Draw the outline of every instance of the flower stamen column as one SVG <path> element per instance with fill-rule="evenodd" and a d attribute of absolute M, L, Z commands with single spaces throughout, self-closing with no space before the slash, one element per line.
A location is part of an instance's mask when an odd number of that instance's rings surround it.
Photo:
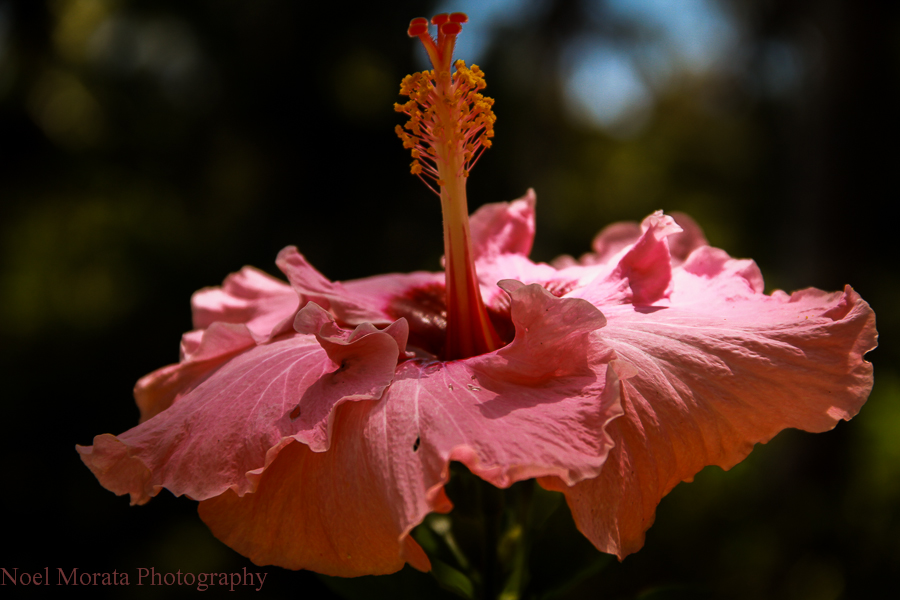
<path fill-rule="evenodd" d="M 462 13 L 436 15 L 430 22 L 439 30 L 436 41 L 429 33 L 429 22 L 423 18 L 412 19 L 407 35 L 421 39 L 434 69 L 407 76 L 401 84 L 401 94 L 411 98 L 406 104 L 395 104 L 395 109 L 411 117 L 405 127 L 397 126 L 397 134 L 412 154 L 411 172 L 419 176 L 441 199 L 444 235 L 447 319 L 447 330 L 443 358 L 452 360 L 488 353 L 504 345 L 492 325 L 482 299 L 473 260 L 468 218 L 466 182 L 471 169 L 485 148 L 490 147 L 495 117 L 492 111 L 493 100 L 479 93 L 486 85 L 481 70 L 475 65 L 468 69 L 462 60 L 450 66 L 456 39 L 468 17 Z M 429 184 L 425 177 L 434 181 L 438 189 Z"/>

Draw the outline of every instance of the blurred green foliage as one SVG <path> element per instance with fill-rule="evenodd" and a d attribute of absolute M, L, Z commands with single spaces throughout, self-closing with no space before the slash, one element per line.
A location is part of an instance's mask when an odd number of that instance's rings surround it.
<path fill-rule="evenodd" d="M 284 0 L 0 0 L 0 328 L 4 389 L 3 446 L 7 472 L 3 511 L 31 524 L 32 533 L 4 541 L 0 564 L 39 568 L 71 565 L 90 570 L 169 568 L 237 569 L 250 565 L 197 526 L 191 502 L 159 497 L 148 508 L 133 509 L 98 486 L 71 448 L 99 433 L 125 431 L 137 421 L 129 390 L 138 377 L 177 358 L 177 340 L 190 326 L 188 296 L 248 263 L 274 272 L 274 256 L 284 245 L 295 244 L 326 276 L 338 280 L 392 271 L 437 270 L 442 249 L 440 214 L 435 198 L 407 171 L 408 157 L 391 130 L 399 120 L 391 108 L 401 76 L 421 68 L 404 28 L 411 17 L 432 13 L 433 4 L 404 0 L 364 11 L 334 3 L 301 4 Z M 498 117 L 496 142 L 472 173 L 469 207 L 515 198 L 534 186 L 539 198 L 536 260 L 585 252 L 594 233 L 613 220 L 639 220 L 657 208 L 688 212 L 702 225 L 712 245 L 758 260 L 770 289 L 853 285 L 876 310 L 883 345 L 869 357 L 876 364 L 876 390 L 858 418 L 820 437 L 787 431 L 728 473 L 710 468 L 663 500 L 644 550 L 620 563 L 602 557 L 578 535 L 563 505 L 548 520 L 555 525 L 539 545 L 552 552 L 531 570 L 535 581 L 551 577 L 561 556 L 586 573 L 558 598 L 861 598 L 881 594 L 900 565 L 900 348 L 900 291 L 893 223 L 882 202 L 895 196 L 900 68 L 898 6 L 841 0 L 773 2 L 713 0 L 691 4 L 716 8 L 733 25 L 733 44 L 720 60 L 698 69 L 682 65 L 647 86 L 652 95 L 640 121 L 620 129 L 602 127 L 567 104 L 565 59 L 574 39 L 607 43 L 639 62 L 660 31 L 623 17 L 611 0 L 510 0 L 484 30 L 483 66 Z M 268 597 L 348 595 L 348 584 L 267 568 L 273 574 Z M 424 585 L 416 573 L 376 584 L 384 593 Z M 173 591 L 146 588 L 148 597 Z"/>

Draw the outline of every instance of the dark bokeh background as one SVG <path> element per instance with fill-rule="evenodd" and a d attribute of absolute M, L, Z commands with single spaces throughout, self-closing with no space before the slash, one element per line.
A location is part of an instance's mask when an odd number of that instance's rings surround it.
<path fill-rule="evenodd" d="M 401 119 L 391 110 L 401 77 L 422 67 L 404 29 L 410 17 L 434 13 L 434 4 L 400 0 L 376 8 L 276 0 L 0 0 L 0 347 L 3 456 L 0 566 L 29 570 L 79 567 L 83 571 L 221 571 L 252 565 L 213 539 L 196 516 L 194 502 L 165 493 L 139 509 L 101 488 L 73 451 L 100 433 L 125 431 L 138 421 L 129 390 L 141 375 L 177 359 L 178 337 L 190 327 L 189 296 L 248 263 L 273 272 L 277 250 L 294 243 L 328 277 L 339 280 L 392 271 L 437 270 L 442 247 L 438 202 L 408 171 L 409 157 L 391 131 Z M 787 431 L 728 473 L 710 468 L 663 500 L 644 549 L 620 564 L 611 560 L 559 598 L 711 597 L 810 599 L 869 598 L 894 587 L 900 563 L 900 363 L 895 203 L 900 65 L 900 12 L 897 2 L 702 0 L 681 5 L 726 19 L 728 28 L 703 38 L 702 21 L 687 23 L 687 42 L 710 43 L 708 62 L 680 54 L 666 23 L 684 22 L 676 3 L 638 2 L 658 18 L 627 12 L 614 0 L 507 0 L 479 10 L 472 1 L 448 7 L 484 16 L 477 62 L 484 68 L 498 117 L 497 138 L 469 180 L 471 207 L 517 197 L 533 186 L 539 198 L 535 260 L 585 252 L 598 229 L 614 220 L 639 220 L 655 209 L 687 211 L 703 225 L 712 244 L 759 262 L 770 289 L 853 285 L 876 310 L 883 344 L 869 356 L 875 364 L 876 388 L 858 418 L 820 436 Z M 611 117 L 591 117 L 570 86 L 582 54 L 598 46 L 608 49 L 645 84 L 632 106 Z M 266 597 L 328 598 L 327 580 L 267 567 Z M 553 555 L 592 559 L 563 513 L 554 517 Z M 91 590 L 110 597 L 159 595 L 169 589 L 132 587 Z"/>

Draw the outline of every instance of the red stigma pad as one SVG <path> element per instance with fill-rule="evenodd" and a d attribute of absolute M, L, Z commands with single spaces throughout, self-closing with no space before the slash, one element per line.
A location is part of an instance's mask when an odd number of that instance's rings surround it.
<path fill-rule="evenodd" d="M 428 33 L 428 26 L 427 21 L 424 23 L 418 23 L 414 22 L 410 24 L 407 32 L 409 37 L 416 37 Z"/>
<path fill-rule="evenodd" d="M 462 28 L 461 23 L 452 22 L 448 22 L 440 25 L 440 31 L 445 35 L 457 35 L 461 32 Z"/>
<path fill-rule="evenodd" d="M 450 22 L 459 23 L 464 23 L 468 22 L 468 16 L 464 13 L 460 12 L 456 12 L 449 15 Z"/>
<path fill-rule="evenodd" d="M 450 15 L 446 13 L 442 13 L 434 16 L 431 20 L 431 23 L 439 26 L 449 21 L 450 19 Z"/>

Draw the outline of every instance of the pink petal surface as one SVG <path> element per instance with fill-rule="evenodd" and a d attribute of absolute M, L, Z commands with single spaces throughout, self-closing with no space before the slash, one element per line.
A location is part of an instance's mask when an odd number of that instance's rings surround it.
<path fill-rule="evenodd" d="M 721 251 L 706 247 L 695 251 L 683 268 L 675 270 L 675 288 L 670 305 L 643 310 L 625 306 L 605 310 L 609 321 L 601 336 L 618 354 L 625 416 L 609 426 L 616 444 L 600 476 L 570 488 L 548 480 L 546 486 L 565 492 L 578 527 L 599 549 L 622 557 L 640 549 L 660 499 L 681 481 L 689 481 L 705 466 L 715 464 L 727 470 L 745 458 L 756 443 L 764 443 L 787 427 L 820 433 L 855 415 L 872 389 L 872 367 L 862 356 L 876 345 L 874 313 L 849 286 L 842 294 L 810 289 L 788 295 L 780 291 L 768 297 L 760 292 L 762 282 L 752 261 L 731 260 Z"/>
<path fill-rule="evenodd" d="M 598 273 L 591 282 L 581 287 L 577 286 L 566 296 L 583 298 L 599 307 L 622 304 L 646 306 L 669 296 L 672 280 L 672 272 L 667 237 L 682 231 L 673 219 L 664 215 L 660 211 L 648 217 L 642 225 L 642 234 L 630 245 L 623 248 L 602 267 L 591 269 Z M 576 271 L 575 267 L 566 270 Z"/>
<path fill-rule="evenodd" d="M 552 282 L 558 280 L 561 286 L 568 286 L 573 278 L 584 277 L 585 283 L 596 277 L 596 272 L 589 272 L 582 267 L 576 267 L 563 274 L 550 265 L 532 262 L 527 256 L 531 249 L 535 232 L 535 213 L 536 195 L 530 188 L 525 196 L 512 202 L 487 204 L 473 214 L 471 220 L 473 251 L 483 299 L 488 306 L 501 311 L 508 310 L 508 296 L 498 288 L 497 283 L 505 278 L 527 283 L 539 282 L 556 295 L 560 295 Z"/>
<path fill-rule="evenodd" d="M 613 364 L 621 376 L 625 416 L 609 425 L 616 443 L 600 476 L 569 487 L 550 477 L 542 480 L 545 486 L 565 492 L 580 529 L 601 550 L 623 556 L 640 549 L 660 499 L 682 480 L 688 481 L 705 466 L 715 464 L 727 469 L 744 459 L 753 447 L 789 427 L 821 432 L 856 414 L 872 388 L 872 366 L 862 357 L 876 345 L 874 314 L 852 289 L 832 294 L 816 290 L 766 296 L 761 273 L 753 261 L 731 259 L 724 251 L 707 246 L 702 231 L 692 219 L 679 213 L 674 220 L 658 211 L 639 224 L 617 223 L 603 230 L 594 241 L 593 252 L 580 261 L 562 260 L 553 271 L 513 253 L 488 261 L 484 273 L 489 280 L 505 269 L 565 297 L 587 299 L 607 316 L 609 324 L 598 333 L 619 357 Z M 514 220 L 513 211 L 495 208 L 490 212 Z"/>
<path fill-rule="evenodd" d="M 684 262 L 695 250 L 709 245 L 700 226 L 688 215 L 677 211 L 670 214 L 682 231 L 668 237 L 669 247 L 673 266 L 677 266 Z"/>
<path fill-rule="evenodd" d="M 304 442 L 317 452 L 329 448 L 333 410 L 342 401 L 377 399 L 391 381 L 398 354 L 398 344 L 393 334 L 366 329 L 361 334 L 343 339 L 334 335 L 328 323 L 320 323 L 325 335 L 291 335 L 241 353 L 220 367 L 213 375 L 165 411 L 117 437 L 107 434 L 95 437 L 93 447 L 78 447 L 83 459 L 104 486 L 118 494 L 130 493 L 132 504 L 143 504 L 165 487 L 178 496 L 184 494 L 198 500 L 216 496 L 230 488 L 240 495 L 253 491 L 260 472 L 272 461 L 288 437 Z M 301 314 L 325 312 L 311 303 Z"/>
<path fill-rule="evenodd" d="M 143 377 L 137 382 L 134 391 L 136 403 L 141 413 L 141 423 L 167 409 L 177 400 L 192 390 L 205 380 L 217 369 L 235 355 L 253 346 L 255 342 L 251 333 L 245 325 L 215 322 L 208 329 L 189 332 L 182 337 L 182 359 L 180 363 L 166 366 Z"/>
<path fill-rule="evenodd" d="M 289 324 L 300 307 L 300 299 L 290 286 L 252 267 L 245 267 L 239 271 L 228 276 L 221 287 L 201 289 L 192 296 L 192 310 L 194 327 L 199 330 L 206 329 L 215 322 L 241 324 L 245 325 L 256 342 L 260 343 L 289 330 L 285 323 Z"/>
<path fill-rule="evenodd" d="M 161 412 L 205 380 L 219 367 L 235 354 L 290 330 L 291 322 L 298 309 L 299 298 L 290 286 L 252 267 L 244 267 L 241 271 L 229 275 L 220 288 L 206 288 L 195 293 L 192 298 L 192 311 L 195 330 L 187 333 L 182 338 L 180 363 L 163 367 L 139 380 L 134 391 L 142 422 Z"/>
<path fill-rule="evenodd" d="M 642 229 L 639 223 L 633 222 L 617 222 L 604 227 L 593 240 L 591 245 L 593 253 L 583 257 L 582 262 L 589 264 L 602 263 L 608 262 L 623 250 L 633 245 L 642 236 Z"/>
<path fill-rule="evenodd" d="M 477 260 L 486 260 L 507 254 L 515 254 L 527 257 L 530 254 L 535 233 L 535 213 L 536 195 L 533 189 L 529 189 L 523 197 L 510 203 L 493 203 L 482 206 L 470 217 L 470 227 L 473 258 Z"/>
<path fill-rule="evenodd" d="M 518 337 L 499 352 L 459 361 L 412 360 L 399 364 L 393 382 L 380 401 L 339 407 L 334 445 L 326 454 L 314 455 L 301 446 L 291 450 L 289 469 L 281 457 L 273 464 L 279 476 L 264 474 L 256 493 L 240 497 L 232 492 L 203 503 L 200 514 L 218 537 L 259 564 L 270 563 L 346 576 L 397 570 L 406 561 L 427 569 L 408 533 L 431 511 L 447 512 L 452 507 L 443 492 L 451 460 L 458 460 L 479 476 L 501 488 L 531 477 L 552 476 L 571 484 L 599 474 L 611 444 L 603 429 L 620 414 L 618 378 L 606 364 L 613 356 L 592 333 L 606 321 L 587 301 L 555 298 L 540 287 L 505 281 Z M 272 529 L 271 522 L 291 523 L 290 534 Z"/>
<path fill-rule="evenodd" d="M 301 298 L 301 306 L 311 301 L 332 312 L 340 323 L 347 324 L 357 324 L 365 322 L 384 324 L 393 321 L 384 312 L 378 298 L 374 298 L 363 291 L 345 287 L 342 283 L 330 281 L 315 269 L 292 245 L 279 252 L 276 263 L 288 278 L 291 285 Z M 391 278 L 400 276 L 387 276 Z"/>
<path fill-rule="evenodd" d="M 408 274 L 389 274 L 344 282 L 344 287 L 352 294 L 365 297 L 371 302 L 371 306 L 387 319 L 406 318 L 412 332 L 433 331 L 433 336 L 441 336 L 446 326 L 444 273 L 417 272 Z M 346 324 L 358 324 L 351 318 Z"/>
<path fill-rule="evenodd" d="M 401 535 L 384 491 L 382 474 L 369 468 L 367 439 L 359 435 L 366 425 L 370 410 L 367 402 L 342 405 L 337 414 L 333 449 L 318 454 L 299 442 L 289 442 L 262 474 L 255 493 L 240 497 L 230 490 L 217 497 L 202 501 L 199 507 L 200 516 L 218 538 L 259 565 L 272 564 L 293 569 L 308 569 L 333 576 L 355 576 L 397 572 L 407 561 L 419 570 L 428 571 L 431 565 L 426 555 L 411 537 Z M 435 502 L 435 509 L 447 512 L 449 505 Z"/>

